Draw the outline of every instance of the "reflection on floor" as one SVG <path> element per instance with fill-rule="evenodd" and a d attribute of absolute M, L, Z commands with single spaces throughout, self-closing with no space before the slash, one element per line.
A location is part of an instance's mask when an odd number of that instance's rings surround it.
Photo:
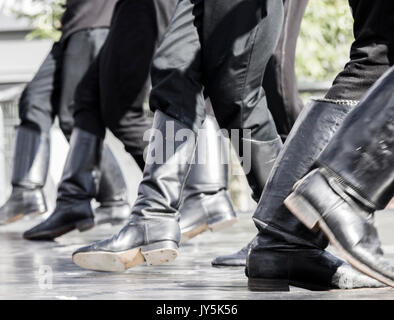
<path fill-rule="evenodd" d="M 255 230 L 250 218 L 250 214 L 240 214 L 240 220 L 233 228 L 217 233 L 206 233 L 195 238 L 180 249 L 180 256 L 170 264 L 154 267 L 139 266 L 124 273 L 102 273 L 86 271 L 73 264 L 70 256 L 74 250 L 87 243 L 104 238 L 116 232 L 122 226 L 114 227 L 107 225 L 97 227 L 84 233 L 73 232 L 60 238 L 55 242 L 30 242 L 22 239 L 21 233 L 39 222 L 40 218 L 21 221 L 7 226 L 0 226 L 0 299 L 390 299 L 394 299 L 394 289 L 373 289 L 323 292 L 313 292 L 293 287 L 289 293 L 262 293 L 250 292 L 247 287 L 247 279 L 244 274 L 244 268 L 213 268 L 210 262 L 217 255 L 230 253 L 239 249 L 254 236 Z M 387 256 L 394 262 L 394 211 L 386 211 L 377 214 L 377 223 Z"/>

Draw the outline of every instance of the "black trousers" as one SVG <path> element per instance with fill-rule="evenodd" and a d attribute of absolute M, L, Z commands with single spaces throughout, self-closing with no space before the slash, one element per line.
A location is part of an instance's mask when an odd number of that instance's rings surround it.
<path fill-rule="evenodd" d="M 355 40 L 351 47 L 350 56 L 350 60 L 346 65 L 344 69 L 336 78 L 325 98 L 333 99 L 360 100 L 366 92 L 376 81 L 379 77 L 393 65 L 394 57 L 394 2 L 389 0 L 378 0 L 374 1 L 364 0 L 349 0 L 354 20 L 354 32 Z"/>
<path fill-rule="evenodd" d="M 283 0 L 284 6 L 284 18 L 282 30 L 276 50 L 270 59 L 267 65 L 263 81 L 263 87 L 265 90 L 269 109 L 274 119 L 279 134 L 284 141 L 303 107 L 303 103 L 299 95 L 295 70 L 295 57 L 297 41 L 300 31 L 301 23 L 309 0 Z"/>
<path fill-rule="evenodd" d="M 150 104 L 152 110 L 159 110 L 180 121 L 196 131 L 200 128 L 205 117 L 204 92 L 210 99 L 219 125 L 226 129 L 248 129 L 252 139 L 265 141 L 277 138 L 277 132 L 271 115 L 267 107 L 266 97 L 262 85 L 265 68 L 277 45 L 282 25 L 283 15 L 283 1 L 271 0 L 209 0 L 180 0 L 177 7 L 170 26 L 156 53 L 151 71 L 153 88 L 151 93 Z"/>
<path fill-rule="evenodd" d="M 76 91 L 75 100 L 75 126 L 104 138 L 105 128 L 109 128 L 114 134 L 125 145 L 125 149 L 134 157 L 141 157 L 148 143 L 147 139 L 143 139 L 144 133 L 152 126 L 152 119 L 145 114 L 144 107 L 150 88 L 150 81 L 149 74 L 152 59 L 158 43 L 162 37 L 169 23 L 177 2 L 176 0 L 122 0 L 116 5 L 109 34 L 107 40 L 98 56 L 83 78 Z"/>
<path fill-rule="evenodd" d="M 22 126 L 29 126 L 35 129 L 48 133 L 56 116 L 58 116 L 60 127 L 68 140 L 70 136 L 74 122 L 72 115 L 72 107 L 75 88 L 81 79 L 96 55 L 98 54 L 108 34 L 108 28 L 100 28 L 96 29 L 89 29 L 77 32 L 62 41 L 55 43 L 33 79 L 27 86 L 23 92 L 19 104 L 19 114 Z"/>

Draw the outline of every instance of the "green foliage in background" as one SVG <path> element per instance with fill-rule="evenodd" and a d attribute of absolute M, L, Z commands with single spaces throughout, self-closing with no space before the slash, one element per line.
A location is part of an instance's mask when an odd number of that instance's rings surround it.
<path fill-rule="evenodd" d="M 337 74 L 342 69 L 349 58 L 350 45 L 354 39 L 353 34 L 353 20 L 349 4 L 347 0 L 309 0 L 308 6 L 301 26 L 301 30 L 297 45 L 296 66 L 296 73 L 299 81 L 309 82 L 318 81 L 332 81 Z"/>
<path fill-rule="evenodd" d="M 352 26 L 353 20 L 351 14 L 349 5 L 347 0 L 309 0 L 308 6 L 302 23 L 300 36 L 298 40 L 296 62 L 296 73 L 300 81 L 306 82 L 321 81 L 332 81 L 337 73 L 341 70 L 348 59 L 349 55 L 350 44 L 353 40 Z M 49 38 L 55 40 L 59 39 L 60 33 L 58 30 L 65 0 L 31 0 L 34 2 L 39 2 L 44 3 L 42 11 L 38 14 L 31 15 L 24 13 L 17 13 L 21 16 L 29 18 L 32 21 L 35 28 L 28 36 L 29 39 L 38 38 Z"/>
<path fill-rule="evenodd" d="M 27 18 L 32 22 L 34 29 L 27 37 L 28 40 L 35 39 L 51 39 L 57 41 L 60 37 L 62 33 L 58 30 L 61 26 L 60 20 L 61 16 L 64 11 L 65 0 L 32 0 L 33 4 L 35 2 L 43 6 L 40 12 L 32 14 L 21 11 L 17 11 L 15 12 L 18 17 L 22 17 Z"/>

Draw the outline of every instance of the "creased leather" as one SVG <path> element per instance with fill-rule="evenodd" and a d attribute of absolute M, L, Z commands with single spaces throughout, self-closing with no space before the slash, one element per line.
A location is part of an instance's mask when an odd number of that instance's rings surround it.
<path fill-rule="evenodd" d="M 376 206 L 376 209 L 384 209 L 394 195 L 394 172 L 393 168 L 394 160 L 394 70 L 393 68 L 374 85 L 359 104 L 348 116 L 326 149 L 318 159 L 319 163 L 327 167 L 343 179 L 347 185 L 351 186 L 364 198 Z"/>
<path fill-rule="evenodd" d="M 197 147 L 195 153 L 194 162 L 191 166 L 190 170 L 183 193 L 183 202 L 179 209 L 180 215 L 180 225 L 182 232 L 189 230 L 212 221 L 219 221 L 227 216 L 234 217 L 236 216 L 233 206 L 228 193 L 229 177 L 229 141 L 225 140 L 214 117 L 207 115 L 197 140 Z"/>
<path fill-rule="evenodd" d="M 161 241 L 172 241 L 179 244 L 180 236 L 179 225 L 177 221 L 169 219 L 159 219 L 153 220 L 138 216 L 133 216 L 129 222 L 116 234 L 111 237 L 111 238 L 96 242 L 91 245 L 83 247 L 74 252 L 73 255 L 78 253 L 103 251 L 110 252 L 120 252 Z"/>
<path fill-rule="evenodd" d="M 158 110 L 157 110 L 154 117 L 153 128 L 165 139 L 155 138 L 151 137 L 146 158 L 146 164 L 138 192 L 138 197 L 132 209 L 132 215 L 148 217 L 167 217 L 171 219 L 179 219 L 179 214 L 178 209 L 180 205 L 182 194 L 194 155 L 196 144 L 196 135 L 190 129 L 180 122 Z M 184 133 L 191 135 L 185 136 L 183 141 L 177 141 L 174 137 L 170 137 L 166 129 L 166 122 L 174 125 L 174 135 L 185 129 Z M 157 163 L 153 157 L 158 148 L 162 149 L 164 163 Z M 170 150 L 160 145 L 167 141 L 173 147 L 174 153 L 170 155 Z"/>
<path fill-rule="evenodd" d="M 250 143 L 250 158 L 251 170 L 246 175 L 249 184 L 253 192 L 252 196 L 255 201 L 258 202 L 265 186 L 267 182 L 271 171 L 274 165 L 276 159 L 279 153 L 283 146 L 282 139 L 279 137 L 275 139 L 270 141 L 260 141 L 242 138 L 243 141 L 247 140 L 247 143 Z M 244 153 L 244 157 L 246 156 Z"/>
<path fill-rule="evenodd" d="M 57 200 L 55 210 L 46 220 L 24 233 L 25 238 L 32 238 L 44 233 L 49 234 L 53 231 L 68 224 L 76 223 L 83 220 L 89 219 L 93 221 L 93 213 L 90 202 L 97 192 L 97 188 L 100 175 L 99 167 L 102 148 L 102 139 L 88 132 L 78 128 L 74 128 L 70 140 L 70 148 L 63 171 L 61 182 L 58 188 Z"/>
<path fill-rule="evenodd" d="M 335 289 L 348 289 L 372 287 L 383 287 L 383 284 L 362 274 L 352 268 L 343 261 L 325 250 L 310 248 L 300 247 L 277 250 L 274 245 L 271 247 L 265 243 L 263 238 L 257 236 L 254 242 L 261 242 L 259 243 L 253 243 L 253 247 L 258 249 L 252 250 L 248 257 L 246 274 L 249 278 L 262 279 L 289 280 L 291 284 L 302 286 L 319 286 L 322 290 Z"/>
<path fill-rule="evenodd" d="M 302 178 L 311 169 L 322 150 L 326 147 L 336 130 L 351 109 L 351 107 L 347 105 L 314 100 L 303 109 L 288 137 L 275 163 L 254 215 L 257 228 L 274 237 L 285 246 L 294 245 L 312 246 L 324 249 L 328 244 L 328 240 L 321 232 L 317 234 L 312 232 L 301 223 L 285 206 L 283 202 L 290 193 L 295 182 Z"/>
<path fill-rule="evenodd" d="M 321 173 L 321 169 L 315 169 L 305 177 L 295 188 L 294 193 L 300 196 L 312 206 L 320 215 L 336 239 L 346 251 L 373 269 L 394 280 L 394 269 L 384 257 L 380 242 L 374 222 L 373 214 L 364 210 L 366 209 L 341 190 L 339 184 L 334 185 L 333 177 L 327 177 Z"/>

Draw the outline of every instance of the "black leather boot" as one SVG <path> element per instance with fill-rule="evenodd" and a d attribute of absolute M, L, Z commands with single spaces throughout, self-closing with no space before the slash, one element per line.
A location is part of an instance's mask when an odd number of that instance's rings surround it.
<path fill-rule="evenodd" d="M 250 154 L 251 170 L 247 175 L 248 180 L 253 192 L 252 198 L 257 202 L 258 202 L 275 161 L 283 145 L 280 136 L 276 139 L 271 141 L 258 141 L 250 140 Z M 249 243 L 236 253 L 216 257 L 212 262 L 213 266 L 221 267 L 230 266 L 246 266 L 246 259 L 251 243 L 250 241 Z"/>
<path fill-rule="evenodd" d="M 146 261 L 148 265 L 156 265 L 172 261 L 177 257 L 179 244 L 181 236 L 179 225 L 179 214 L 178 210 L 181 200 L 182 193 L 195 151 L 196 137 L 194 133 L 182 123 L 160 111 L 155 112 L 151 138 L 142 181 L 139 187 L 138 197 L 132 209 L 130 220 L 117 234 L 110 238 L 79 249 L 73 255 L 73 261 L 82 268 L 100 271 L 122 271 L 133 267 Z"/>
<path fill-rule="evenodd" d="M 94 217 L 91 205 L 91 199 L 96 195 L 98 183 L 100 176 L 99 164 L 102 147 L 102 139 L 88 132 L 74 127 L 70 141 L 70 148 L 58 190 L 56 206 L 54 212 L 43 222 L 23 234 L 24 238 L 31 240 L 51 240 L 75 229 L 82 231 L 90 229 L 94 226 Z"/>
<path fill-rule="evenodd" d="M 16 146 L 14 156 L 14 162 L 12 178 L 12 192 L 9 198 L 6 202 L 0 209 L 0 224 L 6 224 L 17 221 L 27 215 L 41 214 L 47 212 L 47 207 L 43 189 L 47 177 L 49 164 L 50 148 L 49 134 L 38 131 L 24 126 L 19 126 L 17 133 Z"/>
<path fill-rule="evenodd" d="M 100 166 L 101 176 L 99 187 L 98 194 L 95 198 L 101 204 L 94 210 L 95 224 L 111 223 L 113 225 L 122 224 L 129 219 L 131 209 L 128 200 L 126 183 L 124 179 L 123 174 L 115 157 L 108 146 L 104 144 L 103 152 Z"/>
<path fill-rule="evenodd" d="M 392 70 L 372 88 L 361 102 L 348 116 L 326 149 L 320 156 L 317 162 L 318 168 L 313 171 L 296 184 L 294 192 L 288 197 L 285 203 L 290 210 L 310 229 L 320 228 L 350 264 L 364 273 L 394 288 L 394 267 L 384 257 L 379 238 L 374 223 L 374 211 L 384 209 L 390 201 L 394 194 L 394 96 L 393 92 L 394 80 L 394 74 Z"/>
<path fill-rule="evenodd" d="M 302 111 L 284 145 L 275 163 L 253 218 L 259 231 L 251 246 L 247 260 L 246 273 L 249 279 L 249 286 L 250 290 L 273 291 L 289 290 L 289 284 L 309 289 L 324 290 L 335 288 L 348 288 L 382 286 L 379 282 L 365 276 L 349 267 L 341 260 L 325 251 L 329 241 L 322 232 L 314 233 L 304 226 L 285 206 L 283 202 L 290 193 L 295 182 L 305 175 L 311 168 L 319 155 L 324 149 L 343 120 L 351 109 L 351 106 L 339 101 L 315 100 Z"/>
<path fill-rule="evenodd" d="M 234 224 L 238 220 L 228 193 L 229 176 L 229 147 L 228 143 L 220 133 L 218 125 L 214 117 L 207 115 L 198 139 L 195 158 L 190 170 L 183 193 L 183 203 L 180 208 L 180 225 L 182 236 L 181 243 L 183 243 L 199 234 L 208 230 L 215 231 L 221 230 Z"/>

